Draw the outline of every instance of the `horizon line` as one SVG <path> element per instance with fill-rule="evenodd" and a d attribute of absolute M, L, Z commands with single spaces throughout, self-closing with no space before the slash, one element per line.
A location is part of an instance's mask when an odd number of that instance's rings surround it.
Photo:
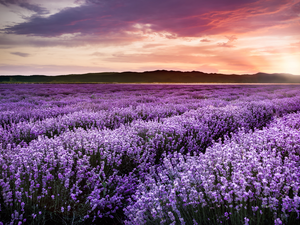
<path fill-rule="evenodd" d="M 53 75 L 37 74 L 26 75 L 24 74 L 13 74 L 15 75 L 0 74 L 0 76 L 60 76 L 79 75 L 96 74 L 107 73 L 105 74 L 111 73 L 109 74 L 126 73 L 137 73 L 156 72 L 172 72 L 191 73 L 193 72 L 198 73 L 210 74 L 229 75 L 242 75 L 240 76 L 247 75 L 265 74 L 272 75 L 286 75 L 299 76 L 300 74 L 299 75 L 288 73 L 281 72 L 275 73 L 268 73 L 259 71 L 255 73 L 233 73 L 229 74 L 214 72 L 206 72 L 193 70 L 191 71 L 172 70 L 162 69 L 157 69 L 159 70 L 155 70 L 135 71 L 131 71 L 111 72 L 95 72 L 77 73 L 57 74 Z"/>

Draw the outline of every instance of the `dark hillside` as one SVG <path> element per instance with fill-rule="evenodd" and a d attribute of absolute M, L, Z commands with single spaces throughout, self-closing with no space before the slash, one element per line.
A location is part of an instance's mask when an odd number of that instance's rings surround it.
<path fill-rule="evenodd" d="M 53 76 L 38 75 L 26 76 L 19 75 L 13 76 L 0 76 L 0 82 L 3 83 L 300 83 L 300 76 L 296 76 L 288 74 L 273 74 L 259 73 L 251 75 L 228 75 L 212 73 L 210 74 L 196 71 L 188 72 L 175 71 L 159 70 L 154 71 L 136 72 L 122 72 L 98 73 L 76 74 Z"/>

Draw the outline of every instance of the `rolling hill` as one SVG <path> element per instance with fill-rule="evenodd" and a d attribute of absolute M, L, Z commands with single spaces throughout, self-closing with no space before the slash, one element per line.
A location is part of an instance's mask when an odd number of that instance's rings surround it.
<path fill-rule="evenodd" d="M 239 75 L 233 74 L 229 75 L 213 73 L 206 73 L 197 71 L 185 72 L 178 71 L 156 70 L 157 71 L 134 72 L 108 72 L 96 73 L 78 74 L 60 75 L 56 76 L 34 75 L 30 76 L 16 75 L 5 76 L 5 75 L 0 76 L 0 83 L 300 83 L 300 76 L 297 76 L 289 74 L 279 74 L 281 73 L 273 74 L 262 73 Z"/>

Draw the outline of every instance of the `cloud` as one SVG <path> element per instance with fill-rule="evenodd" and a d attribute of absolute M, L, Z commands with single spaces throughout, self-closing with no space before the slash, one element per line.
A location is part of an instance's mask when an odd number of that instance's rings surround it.
<path fill-rule="evenodd" d="M 151 52 L 131 53 L 118 52 L 110 56 L 102 57 L 101 60 L 105 62 L 114 63 L 119 66 L 130 64 L 134 69 L 135 65 L 154 65 L 159 68 L 181 67 L 181 70 L 185 69 L 190 70 L 200 70 L 208 72 L 232 73 L 233 70 L 236 73 L 254 73 L 261 70 L 259 68 L 268 68 L 270 62 L 266 59 L 264 55 L 253 54 L 254 48 L 221 48 L 215 44 L 209 45 L 190 46 L 186 45 L 172 46 L 167 46 L 154 49 Z"/>
<path fill-rule="evenodd" d="M 10 54 L 16 55 L 22 57 L 27 57 L 31 55 L 27 53 L 17 52 L 10 52 Z"/>
<path fill-rule="evenodd" d="M 284 25 L 286 21 L 296 17 L 296 13 L 292 13 L 284 17 L 280 12 L 288 7 L 293 7 L 298 9 L 296 4 L 291 5 L 288 0 L 276 0 L 271 2 L 267 0 L 231 0 L 227 1 L 219 0 L 212 0 L 208 1 L 194 0 L 185 1 L 175 0 L 157 0 L 147 1 L 133 0 L 129 1 L 113 0 L 108 1 L 98 0 L 86 0 L 85 3 L 77 7 L 66 8 L 55 14 L 45 17 L 39 17 L 35 16 L 28 19 L 28 21 L 11 26 L 3 30 L 8 33 L 22 34 L 46 37 L 56 37 L 65 34 L 71 34 L 78 33 L 85 35 L 123 34 L 127 32 L 137 32 L 139 31 L 151 33 L 169 32 L 167 38 L 188 37 L 194 37 L 207 34 L 221 34 L 231 32 L 247 32 L 266 27 L 273 26 L 275 21 L 280 24 Z M 267 22 L 254 19 L 258 16 L 266 16 Z M 12 0 L 18 3 L 22 0 Z M 137 28 L 136 24 L 143 25 Z M 2 1 L 7 4 L 8 0 Z M 253 26 L 248 20 L 253 22 Z"/>
<path fill-rule="evenodd" d="M 108 55 L 106 53 L 100 52 L 95 52 L 88 55 L 92 56 L 101 57 Z"/>
<path fill-rule="evenodd" d="M 293 4 L 292 10 L 297 14 L 299 14 L 300 12 L 300 2 L 298 3 L 294 5 Z"/>
<path fill-rule="evenodd" d="M 291 46 L 300 47 L 300 42 L 295 42 L 297 43 L 292 43 L 290 44 Z"/>
<path fill-rule="evenodd" d="M 151 52 L 135 53 L 130 53 L 118 52 L 108 57 L 101 59 L 108 62 L 125 63 L 135 63 L 139 64 L 148 63 L 175 63 L 190 64 L 190 65 L 194 64 L 199 65 L 212 63 L 212 62 L 228 64 L 239 64 L 242 66 L 251 64 L 251 60 L 254 57 L 250 57 L 253 49 L 244 49 L 230 48 L 226 51 L 214 45 L 212 46 L 194 46 L 181 45 L 177 46 L 168 46 L 155 49 Z"/>
<path fill-rule="evenodd" d="M 142 41 L 144 37 L 134 34 L 125 34 L 121 36 L 116 34 L 104 35 L 100 36 L 94 35 L 72 35 L 69 37 L 41 37 L 21 35 L 5 34 L 0 35 L 0 48 L 10 48 L 18 46 L 46 47 L 52 47 L 61 46 L 70 48 L 74 47 L 83 46 L 99 46 L 104 47 L 113 45 L 114 46 L 126 45 L 138 41 Z"/>
<path fill-rule="evenodd" d="M 206 39 L 201 39 L 200 42 L 211 42 L 211 40 L 204 38 Z"/>
<path fill-rule="evenodd" d="M 121 21 L 117 19 L 113 18 L 109 14 L 104 11 L 102 16 L 101 10 L 99 7 L 95 7 L 91 5 L 82 5 L 84 6 L 70 8 L 66 8 L 55 14 L 51 15 L 48 17 L 40 17 L 36 16 L 32 17 L 26 22 L 15 25 L 4 29 L 5 33 L 32 35 L 32 36 L 51 37 L 55 37 L 60 36 L 64 34 L 74 34 L 79 33 L 83 35 L 91 35 L 95 34 L 100 35 L 112 34 L 116 32 L 120 34 L 124 30 L 128 31 L 133 30 L 137 30 L 133 28 L 131 29 L 128 28 L 133 24 L 128 23 L 128 21 Z"/>
<path fill-rule="evenodd" d="M 142 47 L 144 48 L 154 48 L 158 47 L 165 46 L 164 44 L 147 44 Z"/>
<path fill-rule="evenodd" d="M 27 9 L 34 12 L 38 14 L 48 14 L 49 12 L 48 10 L 36 4 L 32 4 L 30 3 L 26 0 L 0 0 L 0 4 L 4 5 L 8 7 L 11 5 L 16 5 L 23 8 Z"/>
<path fill-rule="evenodd" d="M 299 34 L 298 26 L 295 21 L 299 20 L 299 8 L 300 1 L 280 0 L 230 0 L 226 1 L 220 0 L 189 0 L 185 1 L 175 0 L 154 0 L 150 1 L 132 0 L 128 1 L 116 0 L 105 1 L 101 0 L 81 0 L 76 2 L 81 5 L 70 8 L 65 8 L 54 14 L 47 16 L 34 15 L 24 22 L 12 25 L 0 30 L 7 35 L 4 39 L 0 37 L 0 45 L 4 46 L 11 45 L 28 45 L 41 47 L 58 46 L 70 47 L 96 45 L 106 46 L 111 45 L 126 45 L 135 42 L 144 40 L 153 35 L 167 39 L 194 38 L 209 36 L 222 36 L 233 37 L 256 32 L 269 33 L 280 35 Z M 30 4 L 25 0 L 0 0 L 0 4 Z M 219 47 L 229 48 L 234 47 L 235 40 L 230 40 L 218 43 Z M 203 38 L 199 42 L 208 43 L 212 40 Z M 14 38 L 9 40 L 8 36 Z M 143 48 L 147 48 L 146 44 Z"/>
<path fill-rule="evenodd" d="M 74 74 L 74 70 L 76 74 L 77 74 L 93 72 L 104 72 L 108 71 L 113 72 L 115 71 L 110 68 L 102 67 L 76 66 L 70 65 L 38 65 L 34 64 L 24 65 L 16 65 L 0 64 L 0 75 L 57 75 L 70 74 Z"/>
<path fill-rule="evenodd" d="M 226 42 L 219 43 L 217 44 L 221 47 L 227 47 L 232 48 L 230 47 L 235 47 L 232 43 L 237 40 L 237 37 L 234 35 L 230 36 L 224 36 L 229 40 Z"/>

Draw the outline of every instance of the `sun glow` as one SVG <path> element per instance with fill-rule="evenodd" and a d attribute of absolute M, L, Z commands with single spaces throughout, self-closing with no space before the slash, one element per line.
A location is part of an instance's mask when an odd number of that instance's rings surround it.
<path fill-rule="evenodd" d="M 290 73 L 296 75 L 300 75 L 300 59 L 295 58 L 297 57 L 292 56 L 290 57 L 286 57 L 283 61 L 283 72 L 288 73 Z"/>

